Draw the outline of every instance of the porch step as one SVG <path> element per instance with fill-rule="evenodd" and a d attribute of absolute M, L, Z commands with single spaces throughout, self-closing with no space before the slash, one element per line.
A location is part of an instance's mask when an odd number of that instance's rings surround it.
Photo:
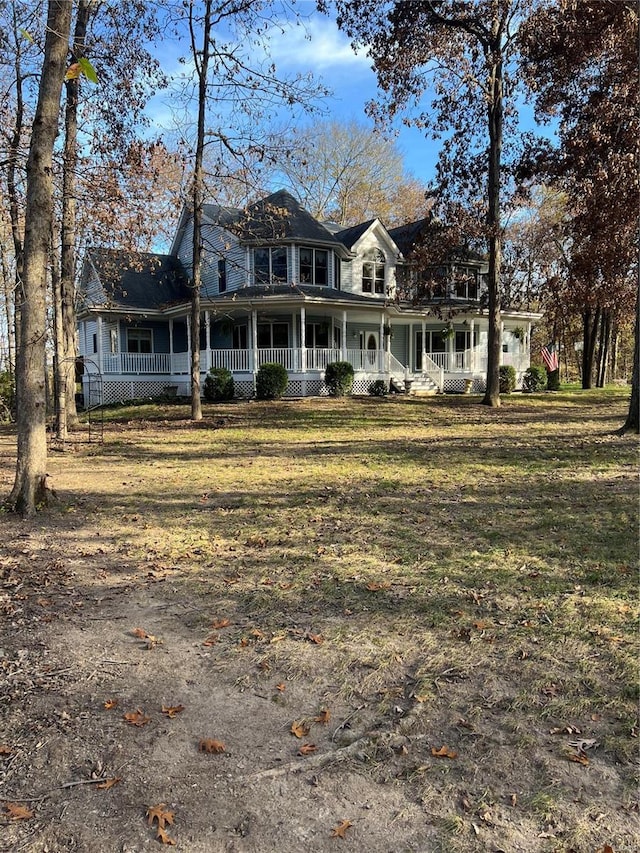
<path fill-rule="evenodd" d="M 394 393 L 406 393 L 406 388 L 404 380 L 396 377 L 391 376 L 389 381 L 390 387 L 390 391 Z"/>
<path fill-rule="evenodd" d="M 421 396 L 435 395 L 439 393 L 438 385 L 428 376 L 423 376 L 419 378 L 415 378 L 410 382 L 410 386 L 408 392 L 410 395 Z"/>

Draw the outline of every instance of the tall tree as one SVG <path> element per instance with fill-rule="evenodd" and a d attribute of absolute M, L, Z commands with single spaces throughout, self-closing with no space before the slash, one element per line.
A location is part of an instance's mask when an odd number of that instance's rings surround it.
<path fill-rule="evenodd" d="M 21 332 L 17 358 L 16 381 L 18 396 L 17 425 L 17 457 L 15 482 L 9 500 L 12 507 L 24 516 L 35 513 L 37 506 L 46 501 L 46 408 L 45 375 L 46 301 L 47 270 L 53 210 L 53 147 L 58 128 L 60 101 L 70 33 L 72 6 L 64 0 L 49 0 L 44 55 L 40 78 L 37 104 L 31 136 L 27 169 L 23 281 L 24 301 L 21 312 Z"/>
<path fill-rule="evenodd" d="M 282 176 L 281 182 L 315 218 L 332 220 L 343 226 L 350 226 L 378 216 L 389 226 L 424 217 L 426 188 L 406 173 L 402 155 L 393 141 L 372 129 L 364 123 L 353 120 L 344 123 L 333 120 L 315 123 L 289 133 L 287 146 L 275 166 L 275 173 Z"/>
<path fill-rule="evenodd" d="M 501 324 L 500 320 L 502 243 L 503 141 L 505 126 L 505 82 L 513 82 L 510 67 L 515 55 L 518 20 L 528 5 L 527 0 L 428 0 L 417 3 L 398 1 L 381 3 L 377 0 L 337 0 L 338 26 L 345 30 L 356 46 L 365 46 L 372 60 L 383 96 L 371 109 L 373 114 L 388 118 L 417 107 L 416 124 L 436 134 L 449 134 L 440 159 L 440 175 L 459 191 L 467 191 L 481 207 L 489 262 L 488 283 L 488 318 L 489 330 L 486 390 L 482 403 L 499 407 L 499 368 L 501 352 Z M 423 99 L 433 81 L 435 97 L 430 107 L 424 108 Z M 477 192 L 477 176 L 484 176 L 483 199 L 479 199 Z M 327 0 L 319 0 L 319 8 L 326 10 Z"/>
<path fill-rule="evenodd" d="M 522 29 L 521 38 L 530 84 L 535 92 L 538 118 L 560 117 L 557 146 L 547 146 L 530 156 L 530 175 L 551 181 L 569 197 L 566 241 L 569 248 L 569 299 L 579 308 L 583 325 L 582 382 L 584 388 L 592 387 L 597 340 L 600 336 L 599 383 L 604 380 L 605 355 L 610 328 L 615 328 L 622 312 L 632 315 L 637 287 L 638 195 L 639 185 L 640 90 L 638 80 L 638 4 L 633 0 L 582 0 L 578 3 L 564 0 L 558 3 L 544 2 Z"/>

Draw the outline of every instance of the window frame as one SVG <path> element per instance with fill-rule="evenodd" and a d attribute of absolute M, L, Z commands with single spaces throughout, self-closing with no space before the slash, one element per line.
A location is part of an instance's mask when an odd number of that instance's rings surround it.
<path fill-rule="evenodd" d="M 286 246 L 258 246 L 253 249 L 254 280 L 256 285 L 267 285 L 287 282 L 289 277 L 289 254 Z M 284 277 L 275 276 L 274 270 L 282 267 L 282 257 L 278 259 L 278 254 L 283 255 L 284 263 Z M 266 253 L 267 265 L 263 262 L 258 263 L 258 257 L 259 253 Z"/>
<path fill-rule="evenodd" d="M 383 251 L 379 248 L 371 248 L 364 253 L 362 260 L 362 293 L 377 295 L 384 295 L 386 288 L 386 270 L 387 260 Z M 365 275 L 365 270 L 370 267 L 371 269 L 370 274 Z M 380 267 L 382 274 L 380 277 Z"/>
<path fill-rule="evenodd" d="M 322 287 L 329 287 L 329 250 L 305 246 L 301 246 L 298 253 L 299 273 L 299 283 Z M 303 262 L 303 253 L 310 253 L 310 261 Z M 324 265 L 319 261 L 324 255 Z M 303 266 L 305 271 L 303 279 Z M 320 280 L 324 277 L 324 281 Z"/>
<path fill-rule="evenodd" d="M 127 327 L 126 334 L 127 353 L 142 354 L 150 354 L 154 352 L 154 348 L 153 329 L 144 327 Z M 150 350 L 142 349 L 140 344 L 148 341 Z M 138 349 L 131 349 L 132 342 L 137 340 L 138 344 Z"/>

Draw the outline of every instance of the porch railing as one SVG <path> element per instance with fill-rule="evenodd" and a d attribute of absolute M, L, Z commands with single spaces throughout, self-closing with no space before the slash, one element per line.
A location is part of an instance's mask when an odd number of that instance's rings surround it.
<path fill-rule="evenodd" d="M 102 361 L 102 373 L 141 374 L 171 374 L 171 355 L 167 353 L 124 353 L 103 354 Z"/>

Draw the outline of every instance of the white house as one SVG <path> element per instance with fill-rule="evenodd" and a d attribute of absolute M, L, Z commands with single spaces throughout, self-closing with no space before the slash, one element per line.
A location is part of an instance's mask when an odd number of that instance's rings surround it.
<path fill-rule="evenodd" d="M 252 397 L 256 372 L 263 362 L 280 362 L 290 375 L 286 396 L 312 396 L 327 393 L 323 375 L 328 362 L 349 361 L 355 370 L 354 393 L 366 393 L 373 380 L 382 379 L 392 390 L 413 392 L 484 391 L 487 359 L 486 263 L 474 255 L 438 267 L 438 284 L 431 288 L 428 299 L 415 299 L 416 273 L 411 251 L 430 224 L 427 220 L 388 230 L 378 218 L 347 229 L 313 219 L 287 191 L 279 191 L 243 210 L 213 205 L 204 205 L 200 352 L 203 377 L 212 366 L 228 368 L 234 376 L 236 396 Z M 79 285 L 78 331 L 85 400 L 95 404 L 152 396 L 171 390 L 181 396 L 189 393 L 191 348 L 189 283 L 193 233 L 191 216 L 184 210 L 169 255 L 135 253 L 95 248 L 87 251 Z M 515 367 L 519 382 L 528 365 L 531 324 L 541 315 L 502 308 L 502 360 Z"/>

